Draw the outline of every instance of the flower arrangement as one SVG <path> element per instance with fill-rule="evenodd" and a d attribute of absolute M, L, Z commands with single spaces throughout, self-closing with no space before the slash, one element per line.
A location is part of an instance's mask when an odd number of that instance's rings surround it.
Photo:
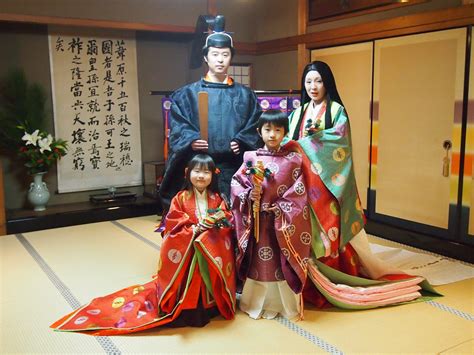
<path fill-rule="evenodd" d="M 29 134 L 24 126 L 19 126 L 17 127 L 25 132 L 21 139 L 22 143 L 18 151 L 18 155 L 22 158 L 26 160 L 25 166 L 27 167 L 29 174 L 34 174 L 42 172 L 47 172 L 51 165 L 62 157 L 66 155 L 67 149 L 67 142 L 61 139 L 54 139 L 51 135 L 44 131 L 37 129 Z"/>
<path fill-rule="evenodd" d="M 18 68 L 14 68 L 8 72 L 6 76 L 0 79 L 0 153 L 16 154 L 25 161 L 28 173 L 33 174 L 48 171 L 52 164 L 66 154 L 67 148 L 66 140 L 55 139 L 43 129 L 47 118 L 46 107 L 47 96 L 44 88 L 38 84 L 29 82 L 24 71 Z"/>

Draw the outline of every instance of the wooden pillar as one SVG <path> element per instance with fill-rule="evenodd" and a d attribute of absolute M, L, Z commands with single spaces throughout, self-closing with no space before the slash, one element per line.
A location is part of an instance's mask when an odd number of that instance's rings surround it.
<path fill-rule="evenodd" d="M 6 234 L 6 217 L 5 210 L 4 196 L 4 192 L 3 171 L 2 162 L 0 159 L 0 236 Z"/>
<path fill-rule="evenodd" d="M 298 35 L 302 35 L 306 34 L 307 30 L 308 14 L 308 0 L 298 0 Z M 305 43 L 300 43 L 297 48 L 298 62 L 298 83 L 299 83 L 305 66 L 309 63 L 310 58 L 309 57 L 309 51 L 307 48 Z"/>
<path fill-rule="evenodd" d="M 216 16 L 217 14 L 217 5 L 216 0 L 207 0 L 207 14 L 209 15 Z"/>

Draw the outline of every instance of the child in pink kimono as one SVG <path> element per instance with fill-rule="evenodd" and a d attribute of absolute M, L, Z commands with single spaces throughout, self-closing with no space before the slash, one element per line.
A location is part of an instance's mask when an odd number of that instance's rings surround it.
<path fill-rule="evenodd" d="M 237 244 L 236 270 L 239 278 L 244 282 L 239 308 L 255 319 L 262 318 L 271 319 L 279 315 L 289 318 L 301 316 L 303 310 L 301 293 L 306 280 L 306 265 L 309 259 L 311 242 L 311 230 L 309 210 L 307 203 L 306 189 L 301 174 L 302 158 L 300 154 L 285 150 L 281 143 L 288 130 L 288 117 L 278 110 L 268 110 L 261 115 L 257 130 L 265 144 L 264 148 L 244 153 L 243 165 L 233 177 L 231 184 L 231 198 Z"/>

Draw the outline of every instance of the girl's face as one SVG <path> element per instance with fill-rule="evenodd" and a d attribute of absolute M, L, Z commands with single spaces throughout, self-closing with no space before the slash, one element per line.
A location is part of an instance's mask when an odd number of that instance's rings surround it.
<path fill-rule="evenodd" d="M 268 150 L 278 150 L 283 139 L 285 135 L 285 131 L 284 127 L 278 126 L 271 123 L 265 123 L 261 128 L 260 134 L 265 145 Z"/>
<path fill-rule="evenodd" d="M 203 192 L 210 184 L 212 180 L 212 172 L 207 168 L 209 167 L 201 165 L 197 165 L 191 170 L 190 175 L 190 180 L 193 187 L 197 189 L 199 192 Z"/>
<path fill-rule="evenodd" d="M 312 70 L 307 73 L 305 79 L 305 88 L 308 95 L 315 103 L 320 103 L 325 99 L 326 95 L 326 90 L 323 83 L 320 73 L 317 71 Z"/>

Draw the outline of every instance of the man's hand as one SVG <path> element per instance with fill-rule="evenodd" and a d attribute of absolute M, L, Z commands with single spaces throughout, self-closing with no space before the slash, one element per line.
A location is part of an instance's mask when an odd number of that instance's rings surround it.
<path fill-rule="evenodd" d="M 208 142 L 204 140 L 200 139 L 193 141 L 191 145 L 192 150 L 197 151 L 204 151 L 208 150 Z"/>
<path fill-rule="evenodd" d="M 230 147 L 234 154 L 238 155 L 240 152 L 240 148 L 239 143 L 235 141 L 231 141 L 230 143 Z"/>

